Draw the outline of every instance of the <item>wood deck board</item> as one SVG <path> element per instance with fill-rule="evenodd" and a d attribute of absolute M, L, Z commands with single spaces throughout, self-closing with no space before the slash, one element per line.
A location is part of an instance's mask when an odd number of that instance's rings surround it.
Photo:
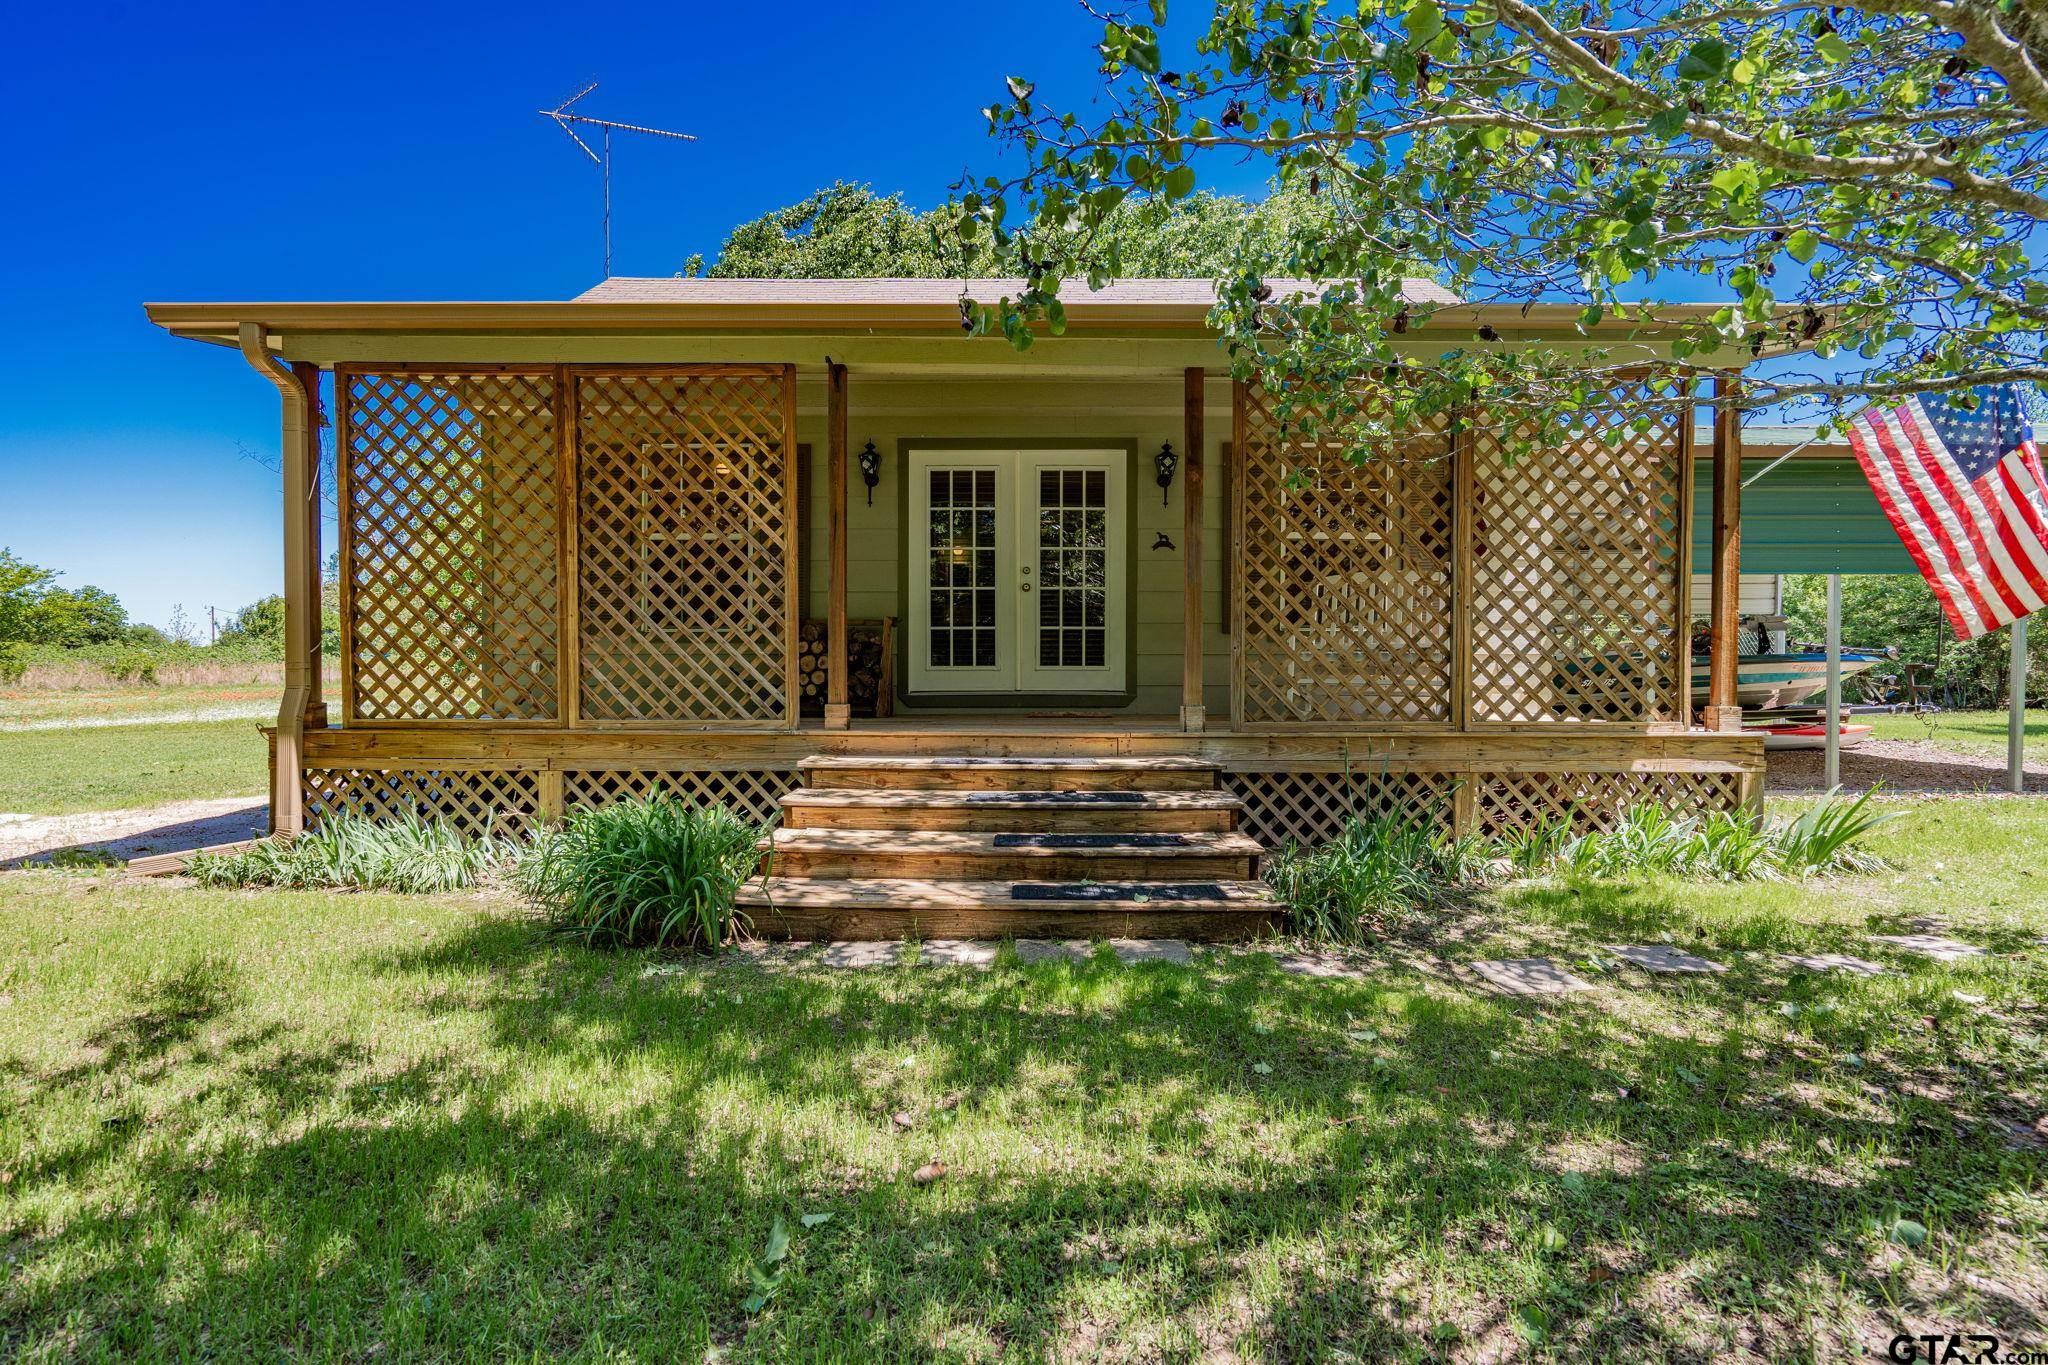
<path fill-rule="evenodd" d="M 1123 899 L 1092 901 L 1058 897 L 1019 896 L 1016 889 L 1032 884 L 1007 881 L 969 881 L 923 878 L 875 878 L 832 881 L 773 877 L 753 879 L 742 888 L 737 899 L 745 907 L 776 904 L 805 908 L 833 907 L 952 909 L 1024 908 L 1081 912 L 1109 910 L 1139 912 L 1169 908 L 1196 914 L 1278 909 L 1265 884 L 1246 880 L 1220 880 L 1214 884 L 1221 897 L 1175 901 Z M 1118 883 L 1138 888 L 1148 883 Z M 1172 883 L 1155 883 L 1151 886 L 1170 887 Z"/>
<path fill-rule="evenodd" d="M 1119 841 L 1116 831 L 1103 831 L 1105 842 L 1087 847 L 997 844 L 1003 832 L 933 830 L 776 829 L 766 842 L 777 856 L 795 852 L 823 852 L 874 855 L 956 855 L 996 857 L 1135 856 L 1169 859 L 1212 857 L 1256 857 L 1265 851 L 1257 841 L 1236 832 L 1183 832 L 1181 845 L 1162 846 L 1140 841 Z"/>

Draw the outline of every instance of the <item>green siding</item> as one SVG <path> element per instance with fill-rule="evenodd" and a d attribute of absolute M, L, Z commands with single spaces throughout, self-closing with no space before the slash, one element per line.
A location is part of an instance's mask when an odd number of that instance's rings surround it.
<path fill-rule="evenodd" d="M 1888 574 L 1917 572 L 1916 566 L 1884 516 L 1857 463 L 1851 459 L 1812 460 L 1796 458 L 1771 470 L 1742 493 L 1742 570 L 1753 573 L 1805 573 Z M 1693 565 L 1703 572 L 1711 562 L 1711 467 L 1703 457 L 1698 464 L 1695 498 Z M 1769 461 L 1745 461 L 1745 478 L 1763 469 Z"/>

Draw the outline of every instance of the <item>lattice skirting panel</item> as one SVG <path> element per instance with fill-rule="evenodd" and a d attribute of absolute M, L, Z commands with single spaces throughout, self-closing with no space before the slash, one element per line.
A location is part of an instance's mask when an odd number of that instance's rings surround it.
<path fill-rule="evenodd" d="M 659 788 L 692 805 L 726 805 L 737 813 L 766 824 L 779 816 L 779 798 L 800 784 L 795 770 L 711 770 L 597 770 L 571 771 L 563 773 L 563 803 L 566 811 L 581 806 L 599 806 L 620 798 L 645 795 Z"/>
<path fill-rule="evenodd" d="M 1311 846 L 1333 839 L 1353 813 L 1370 816 L 1398 812 L 1414 820 L 1443 825 L 1451 823 L 1457 775 L 1432 772 L 1287 771 L 1281 772 L 1223 772 L 1222 785 L 1245 801 L 1241 829 L 1269 848 L 1278 849 L 1290 842 Z"/>
<path fill-rule="evenodd" d="M 1570 815 L 1576 829 L 1607 828 L 1630 806 L 1657 805 L 1676 815 L 1697 815 L 1713 809 L 1734 809 L 1741 801 L 1741 776 L 1730 772 L 1519 772 L 1480 774 L 1475 781 L 1475 822 L 1481 833 L 1496 834 L 1526 828 L 1539 819 Z"/>
<path fill-rule="evenodd" d="M 428 820 L 444 820 L 470 834 L 519 832 L 530 826 L 541 809 L 538 772 L 500 769 L 421 769 L 397 770 L 321 768 L 304 771 L 304 798 L 308 828 L 317 828 L 324 819 L 344 811 L 381 821 L 398 820 L 410 813 Z"/>
<path fill-rule="evenodd" d="M 443 820 L 468 833 L 514 834 L 531 829 L 544 811 L 544 775 L 539 769 L 467 768 L 440 769 L 377 769 L 309 768 L 303 773 L 307 826 L 316 829 L 324 818 L 346 811 L 381 821 L 400 820 L 409 813 L 428 820 Z M 751 820 L 768 823 L 779 815 L 779 797 L 800 784 L 795 770 L 720 769 L 576 770 L 561 772 L 561 810 L 603 805 L 623 797 L 642 796 L 660 788 L 695 806 L 723 804 Z"/>

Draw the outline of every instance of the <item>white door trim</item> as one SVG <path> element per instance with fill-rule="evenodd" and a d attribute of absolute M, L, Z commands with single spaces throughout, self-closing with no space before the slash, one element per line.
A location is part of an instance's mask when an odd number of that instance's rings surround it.
<path fill-rule="evenodd" d="M 908 692 L 913 699 L 920 695 L 1034 693 L 1120 697 L 1128 686 L 1130 573 L 1127 449 L 949 449 L 941 446 L 911 450 L 906 461 L 907 511 L 904 535 Z M 1091 668 L 1039 664 L 1039 474 L 1047 470 L 1100 469 L 1105 473 L 1104 559 L 1105 591 L 1102 663 Z M 973 662 L 938 661 L 933 638 L 932 472 L 941 469 L 992 475 L 970 491 L 954 480 L 940 511 L 964 502 L 971 528 L 955 517 L 947 529 L 947 551 L 960 566 L 947 588 L 948 654 L 974 654 Z M 993 603 L 981 602 L 989 559 L 976 559 L 986 551 L 975 539 L 993 522 Z M 994 517 L 975 518 L 991 489 Z"/>

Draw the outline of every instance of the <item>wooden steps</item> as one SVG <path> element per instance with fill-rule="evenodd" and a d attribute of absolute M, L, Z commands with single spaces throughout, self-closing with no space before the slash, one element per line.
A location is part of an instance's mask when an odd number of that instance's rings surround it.
<path fill-rule="evenodd" d="M 1280 927 L 1281 911 L 1260 882 L 1238 881 L 1209 884 L 1183 882 L 1055 883 L 966 881 L 905 878 L 822 879 L 770 877 L 749 882 L 738 900 L 759 933 L 769 937 L 826 940 L 921 938 L 1180 938 L 1208 942 L 1248 938 Z"/>
<path fill-rule="evenodd" d="M 1214 790 L 1216 765 L 1186 756 L 1029 758 L 1023 757 L 837 755 L 808 757 L 799 762 L 799 770 L 808 786 L 830 789 L 853 788 L 1042 791 L 1131 790 Z"/>
<path fill-rule="evenodd" d="M 1098 832 L 1111 825 L 1119 831 L 1177 831 L 1222 832 L 1236 830 L 1242 803 L 1235 795 L 1220 791 L 1075 791 L 805 788 L 790 792 L 783 802 L 783 829 L 901 829 L 909 816 L 921 830 Z"/>
<path fill-rule="evenodd" d="M 1206 940 L 1245 938 L 1279 926 L 1283 912 L 1257 877 L 1262 847 L 1238 830 L 1241 802 L 1220 788 L 1215 764 L 1184 756 L 1032 757 L 842 755 L 806 758 L 798 765 L 807 785 L 782 798 L 782 825 L 763 843 L 763 872 L 743 890 L 739 903 L 759 932 L 773 938 L 884 939 L 911 937 L 1176 937 Z"/>

